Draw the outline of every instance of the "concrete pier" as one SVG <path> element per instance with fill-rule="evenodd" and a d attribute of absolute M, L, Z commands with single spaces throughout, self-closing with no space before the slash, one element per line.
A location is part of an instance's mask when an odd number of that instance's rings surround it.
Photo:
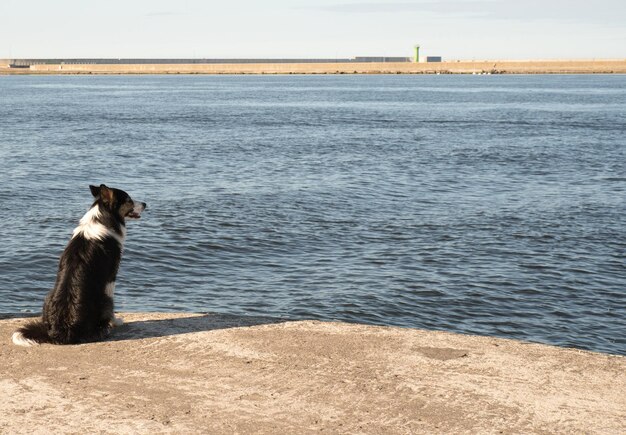
<path fill-rule="evenodd" d="M 122 313 L 127 323 L 104 342 L 70 346 L 41 345 L 27 348 L 14 346 L 10 339 L 12 331 L 26 319 L 0 320 L 0 433 L 14 434 L 51 433 L 346 433 L 450 434 L 503 433 L 623 433 L 626 429 L 626 358 L 610 355 L 502 339 L 390 327 L 380 327 L 341 323 L 214 315 Z"/>

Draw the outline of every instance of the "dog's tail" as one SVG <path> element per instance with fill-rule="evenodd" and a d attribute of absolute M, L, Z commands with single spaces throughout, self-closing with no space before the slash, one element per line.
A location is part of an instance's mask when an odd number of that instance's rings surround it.
<path fill-rule="evenodd" d="M 39 320 L 31 322 L 17 329 L 12 336 L 12 340 L 15 345 L 26 346 L 30 346 L 45 343 L 51 343 L 52 341 L 48 334 L 47 328 L 40 318 Z"/>

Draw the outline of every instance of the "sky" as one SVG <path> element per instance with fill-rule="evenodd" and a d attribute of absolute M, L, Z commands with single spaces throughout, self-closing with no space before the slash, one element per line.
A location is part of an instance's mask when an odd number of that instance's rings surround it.
<path fill-rule="evenodd" d="M 298 0 L 229 1 L 191 0 L 0 0 L 0 58 L 66 58 L 95 57 L 118 58 L 293 58 L 373 56 L 411 56 L 414 45 L 419 44 L 423 55 L 441 56 L 445 59 L 561 59 L 626 58 L 626 0 L 580 0 L 562 1 L 540 0 L 421 0 L 388 1 Z"/>

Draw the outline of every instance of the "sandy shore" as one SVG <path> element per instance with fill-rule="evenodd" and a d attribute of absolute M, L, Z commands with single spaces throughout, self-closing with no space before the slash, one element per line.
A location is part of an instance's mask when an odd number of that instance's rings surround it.
<path fill-rule="evenodd" d="M 29 68 L 13 68 L 0 64 L 0 74 L 438 74 L 465 74 L 482 73 L 505 74 L 582 74 L 605 73 L 626 73 L 626 58 L 615 60 L 562 60 L 540 61 L 535 60 L 523 61 L 499 60 L 471 61 L 450 61 L 438 63 L 388 62 L 384 63 L 294 63 L 232 64 L 113 64 L 104 65 L 86 64 L 71 64 L 33 65 Z"/>
<path fill-rule="evenodd" d="M 0 433 L 310 433 L 323 431 L 327 433 L 590 433 L 617 434 L 626 432 L 626 358 L 622 357 L 508 340 L 409 329 L 311 321 L 289 322 L 283 320 L 217 315 L 165 314 L 125 314 L 127 324 L 116 330 L 109 341 L 75 346 L 41 346 L 26 348 L 11 345 L 10 334 L 25 319 L 0 319 Z"/>

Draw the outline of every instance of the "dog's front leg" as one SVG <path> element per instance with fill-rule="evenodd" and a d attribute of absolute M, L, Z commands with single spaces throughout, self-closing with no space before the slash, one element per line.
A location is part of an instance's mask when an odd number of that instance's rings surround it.
<path fill-rule="evenodd" d="M 112 309 L 113 305 L 113 301 L 115 286 L 115 280 L 107 284 L 105 288 L 105 292 L 107 296 L 111 299 L 111 317 L 108 325 L 112 328 L 121 326 L 124 322 L 122 318 L 116 317 Z"/>

